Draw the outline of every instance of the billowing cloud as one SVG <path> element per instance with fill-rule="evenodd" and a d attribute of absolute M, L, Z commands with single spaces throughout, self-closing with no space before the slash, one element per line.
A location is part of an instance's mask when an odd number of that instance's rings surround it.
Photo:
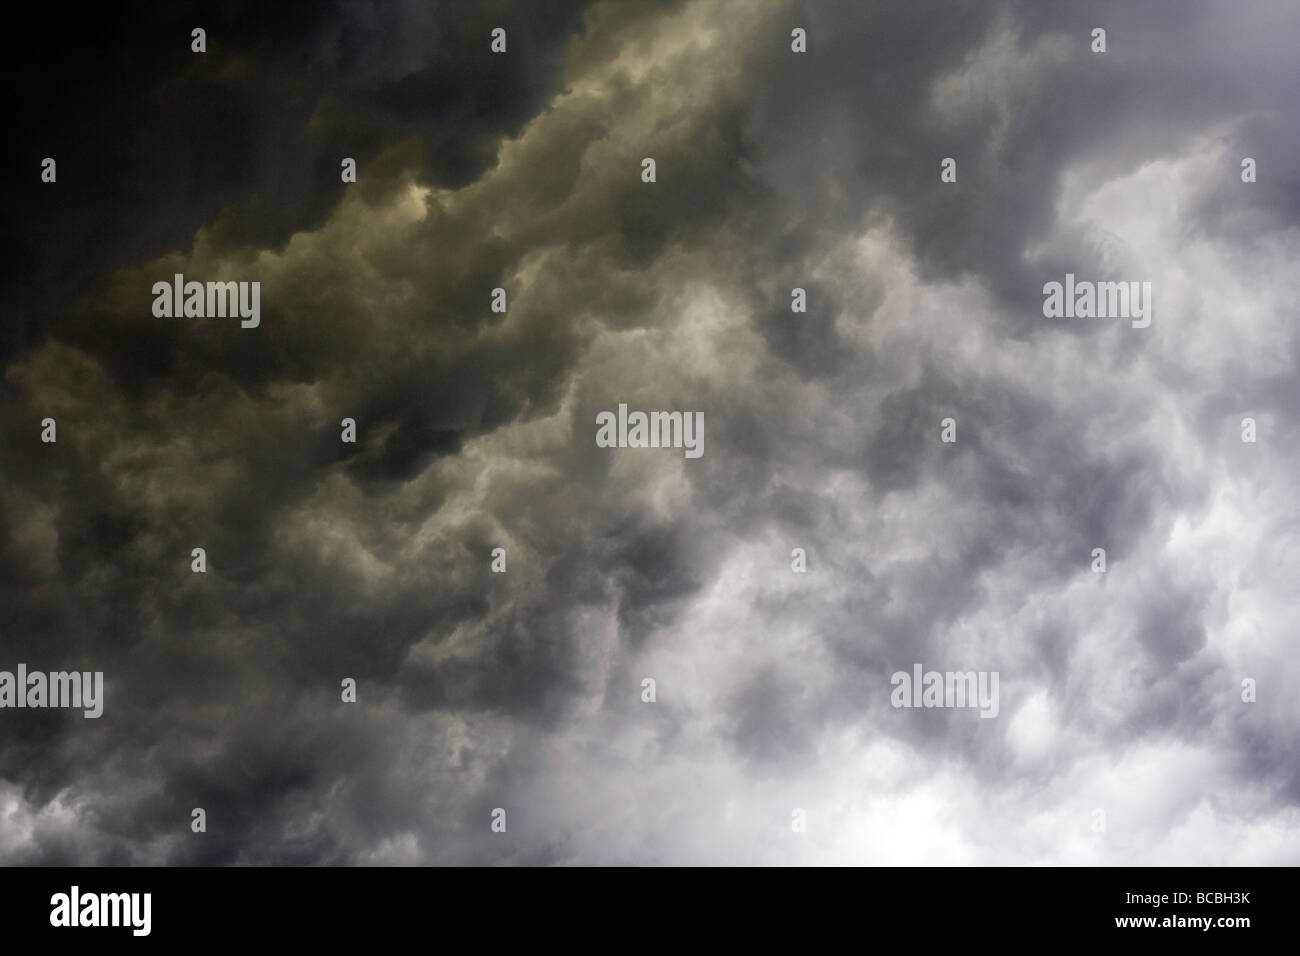
<path fill-rule="evenodd" d="M 5 668 L 103 670 L 108 690 L 102 719 L 56 710 L 0 710 L 0 858 L 12 863 L 1206 863 L 1296 863 L 1300 780 L 1289 622 L 1297 616 L 1296 371 L 1297 137 L 1291 100 L 1297 11 L 1281 3 L 1241 13 L 1224 4 L 804 3 L 692 0 L 659 4 L 378 3 L 296 14 L 236 12 L 202 25 L 184 4 L 119 23 L 34 33 L 32 56 L 114 46 L 112 75 L 87 74 L 17 122 L 10 152 L 24 161 L 6 253 L 0 580 Z M 1152 323 L 1043 317 L 1043 285 L 1065 278 L 1152 283 Z M 261 283 L 262 320 L 155 317 L 151 287 L 174 276 Z M 703 451 L 597 447 L 596 414 L 619 408 L 703 412 Z M 891 676 L 925 670 L 999 673 L 997 711 L 893 707 Z M 189 28 L 207 26 L 208 53 L 189 53 Z M 42 156 L 58 156 L 58 183 L 38 182 Z M 340 157 L 358 159 L 358 183 L 339 182 Z M 506 54 L 488 50 L 494 26 L 508 30 Z M 808 53 L 790 51 L 793 28 L 807 29 Z M 206 809 L 208 832 L 190 832 L 193 807 Z M 57 419 L 57 443 L 41 442 L 43 418 Z M 1095 26 L 1107 28 L 1107 52 L 1090 51 Z M 357 443 L 340 442 L 342 419 L 356 420 Z"/>

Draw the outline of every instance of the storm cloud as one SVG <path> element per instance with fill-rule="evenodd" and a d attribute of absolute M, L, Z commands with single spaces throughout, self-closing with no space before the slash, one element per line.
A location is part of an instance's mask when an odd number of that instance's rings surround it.
<path fill-rule="evenodd" d="M 1300 544 L 1297 468 L 1300 145 L 1293 87 L 1300 9 L 1277 3 L 623 2 L 589 3 L 382 2 L 298 8 L 176 4 L 34 27 L 8 60 L 21 80 L 11 100 L 0 420 L 0 668 L 103 670 L 105 714 L 0 709 L 0 861 L 12 864 L 1275 864 L 1300 862 L 1300 666 L 1293 651 Z M 1065 277 L 1152 282 L 1153 323 L 1043 317 L 1043 285 Z M 153 315 L 151 285 L 174 276 L 261 282 L 262 323 Z M 596 446 L 596 415 L 619 407 L 703 412 L 705 453 Z M 914 668 L 1000 673 L 1000 713 L 891 706 L 891 675 Z M 340 182 L 341 158 L 357 159 L 357 183 Z M 43 157 L 58 159 L 57 183 L 40 182 Z M 189 51 L 194 26 L 207 29 L 207 53 Z M 507 52 L 490 51 L 492 28 L 507 30 Z"/>

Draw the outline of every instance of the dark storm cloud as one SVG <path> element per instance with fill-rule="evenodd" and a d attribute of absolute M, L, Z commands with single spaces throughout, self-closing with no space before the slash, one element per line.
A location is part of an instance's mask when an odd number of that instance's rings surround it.
<path fill-rule="evenodd" d="M 905 781 L 954 806 L 962 851 L 1000 859 L 944 773 L 970 773 L 980 799 L 1010 798 L 1026 819 L 1059 813 L 1092 758 L 1115 764 L 1135 742 L 1232 749 L 1241 641 L 1224 640 L 1221 565 L 1229 558 L 1264 576 L 1266 634 L 1249 667 L 1266 667 L 1286 598 L 1249 542 L 1193 539 L 1177 520 L 1222 500 L 1240 404 L 1294 433 L 1296 337 L 1248 384 L 1183 351 L 1179 336 L 1102 327 L 1043 323 L 1041 284 L 1066 272 L 1165 268 L 1179 253 L 1142 237 L 1137 215 L 1100 240 L 1060 204 L 1068 182 L 1084 194 L 1195 152 L 1206 129 L 1225 129 L 1224 159 L 1249 141 L 1276 176 L 1243 199 L 1187 172 L 1160 182 L 1192 199 L 1176 226 L 1227 248 L 1255 241 L 1263 271 L 1293 226 L 1286 173 L 1298 164 L 1279 12 L 1234 18 L 1220 5 L 875 4 L 389 4 L 291 11 L 235 6 L 36 31 L 28 65 L 81 50 L 68 87 L 41 87 L 40 109 L 20 120 L 11 156 L 59 156 L 59 194 L 18 189 L 5 299 L 22 305 L 8 331 L 2 550 L 6 661 L 103 668 L 111 686 L 105 719 L 6 712 L 0 775 L 31 836 L 0 841 L 0 856 L 16 862 L 342 863 L 856 859 L 853 845 L 823 857 L 767 840 L 763 812 L 785 827 L 801 780 L 832 809 L 855 804 L 856 766 L 894 766 L 872 792 L 906 810 Z M 262 280 L 263 326 L 151 316 L 150 284 L 175 272 Z M 1003 671 L 1002 716 L 892 710 L 888 675 L 912 666 Z M 594 415 L 617 405 L 706 412 L 703 458 L 595 447 Z M 1296 795 L 1285 711 L 1262 703 L 1242 759 L 1269 795 L 1250 817 L 1266 828 Z M 1069 856 L 1035 830 L 1021 860 Z M 1261 445 L 1261 473 L 1287 473 L 1287 451 Z M 486 34 L 508 28 L 510 55 L 491 61 Z M 1088 30 L 1105 22 L 1112 52 L 1088 53 Z M 1090 575 L 1090 548 L 1106 546 L 1114 574 Z M 357 186 L 337 182 L 340 156 L 358 157 Z M 487 830 L 495 806 L 510 809 L 510 838 Z M 958 157 L 959 184 L 938 184 L 939 159 Z M 202 23 L 210 53 L 188 53 L 188 27 Z M 191 839 L 189 809 L 208 810 L 210 833 Z M 809 28 L 809 55 L 788 52 L 794 24 Z M 36 422 L 58 417 L 59 444 L 41 444 Z M 358 704 L 339 702 L 340 677 L 358 679 Z M 209 574 L 189 573 L 194 546 L 208 548 Z M 937 441 L 943 416 L 957 418 L 957 445 Z M 358 444 L 338 443 L 342 417 L 357 419 Z M 809 313 L 789 313 L 793 286 L 808 290 Z M 808 576 L 788 570 L 794 546 L 808 550 Z M 641 157 L 656 157 L 659 182 L 639 182 Z M 511 298 L 505 316 L 487 308 L 495 286 Z M 638 698 L 647 675 L 660 679 L 653 707 Z M 492 548 L 507 549 L 508 573 L 488 569 Z M 1255 354 L 1223 331 L 1220 351 Z"/>
<path fill-rule="evenodd" d="M 527 5 L 462 2 L 416 3 L 395 1 L 366 4 L 187 3 L 80 11 L 75 17 L 48 7 L 10 36 L 4 59 L 18 82 L 12 90 L 17 109 L 8 123 L 7 224 L 3 240 L 4 304 L 25 306 L 17 321 L 7 322 L 5 356 L 59 328 L 59 308 L 68 308 L 68 293 L 92 294 L 103 273 L 169 249 L 187 249 L 198 226 L 211 227 L 219 245 L 280 248 L 294 231 L 316 229 L 341 197 L 340 160 L 347 155 L 385 175 L 362 176 L 357 187 L 378 199 L 404 169 L 431 185 L 463 186 L 494 164 L 498 140 L 517 133 L 553 90 L 557 51 L 579 25 L 583 1 Z M 488 36 L 494 26 L 508 27 L 514 55 L 489 62 Z M 46 155 L 58 162 L 58 190 L 30 188 Z M 191 29 L 207 30 L 208 53 L 191 53 Z"/>

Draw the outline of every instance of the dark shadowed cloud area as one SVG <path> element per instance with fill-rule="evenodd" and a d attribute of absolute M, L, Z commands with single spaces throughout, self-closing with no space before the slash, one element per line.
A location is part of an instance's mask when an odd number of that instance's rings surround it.
<path fill-rule="evenodd" d="M 0 864 L 1300 864 L 1300 587 L 1300 326 L 1300 120 L 1295 101 L 1300 7 L 1288 2 L 547 2 L 378 0 L 363 4 L 157 3 L 80 19 L 52 18 L 7 35 L 6 220 L 0 228 L 0 669 L 103 671 L 104 713 L 0 708 Z M 596 419 L 619 407 L 704 413 L 703 451 L 597 447 Z M 186 279 L 261 282 L 261 322 L 153 315 L 153 283 Z M 1151 283 L 1151 321 L 1043 317 L 1044 283 L 1078 279 Z M 999 673 L 997 716 L 969 708 L 894 708 L 891 674 L 925 670 Z M 191 53 L 191 28 L 207 30 L 207 52 Z M 342 158 L 356 159 L 357 183 L 340 182 Z"/>

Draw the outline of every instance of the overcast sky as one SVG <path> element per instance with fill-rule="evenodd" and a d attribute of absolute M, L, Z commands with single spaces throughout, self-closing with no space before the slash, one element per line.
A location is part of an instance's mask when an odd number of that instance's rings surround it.
<path fill-rule="evenodd" d="M 173 3 L 39 25 L 10 36 L 0 348 L 0 669 L 104 671 L 105 712 L 0 709 L 0 863 L 34 864 L 1300 864 L 1300 587 L 1300 325 L 1300 116 L 1295 102 L 1300 6 L 1287 2 L 547 2 L 373 2 L 289 13 L 270 5 Z M 999 713 L 891 706 L 891 675 L 917 666 L 1000 674 Z M 619 407 L 704 413 L 703 453 L 596 446 L 596 414 Z M 179 272 L 188 279 L 261 282 L 261 320 L 155 317 L 151 287 Z M 1043 317 L 1044 283 L 1077 279 L 1151 282 L 1151 322 Z M 357 183 L 341 183 L 341 158 L 357 160 Z M 191 52 L 191 28 L 206 28 L 207 52 Z M 342 418 L 356 419 L 357 443 L 340 441 Z M 492 28 L 506 29 L 507 52 L 490 52 Z"/>

